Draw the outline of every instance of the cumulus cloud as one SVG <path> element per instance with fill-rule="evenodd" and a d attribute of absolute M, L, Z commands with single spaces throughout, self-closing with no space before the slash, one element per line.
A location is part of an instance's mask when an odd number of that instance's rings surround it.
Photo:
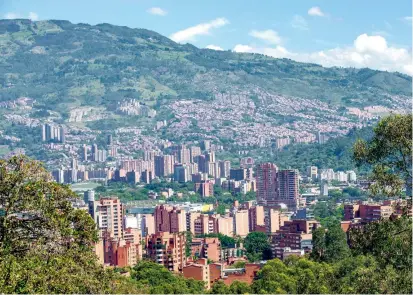
<path fill-rule="evenodd" d="M 308 15 L 315 16 L 323 17 L 327 15 L 319 8 L 321 7 L 311 7 L 308 11 Z"/>
<path fill-rule="evenodd" d="M 291 26 L 296 29 L 305 30 L 309 30 L 307 21 L 300 15 L 296 15 L 293 18 L 292 22 L 291 20 Z"/>
<path fill-rule="evenodd" d="M 37 21 L 39 18 L 38 14 L 34 12 L 30 12 L 28 16 L 28 18 L 32 20 L 33 21 Z"/>
<path fill-rule="evenodd" d="M 215 45 L 210 44 L 212 45 L 208 45 L 204 48 L 215 50 L 222 51 L 224 50 L 222 47 Z"/>
<path fill-rule="evenodd" d="M 277 32 L 272 30 L 266 30 L 262 31 L 252 30 L 249 34 L 250 36 L 263 40 L 268 43 L 271 44 L 279 44 L 281 41 L 281 39 Z"/>
<path fill-rule="evenodd" d="M 6 19 L 22 19 L 27 18 L 33 21 L 37 21 L 39 18 L 38 14 L 34 12 L 29 12 L 28 16 L 20 15 L 22 14 L 11 12 L 9 12 L 4 15 L 5 20 Z"/>
<path fill-rule="evenodd" d="M 256 50 L 258 49 L 256 48 L 254 48 L 248 45 L 239 44 L 235 45 L 235 46 L 233 50 L 235 52 L 241 53 L 245 53 L 260 52 Z"/>
<path fill-rule="evenodd" d="M 218 18 L 206 23 L 202 23 L 188 28 L 177 32 L 171 35 L 170 38 L 171 39 L 176 42 L 191 41 L 193 41 L 196 36 L 201 35 L 206 35 L 210 34 L 210 30 L 212 29 L 219 28 L 228 24 L 230 24 L 228 20 L 224 18 Z"/>
<path fill-rule="evenodd" d="M 159 7 L 153 7 L 149 9 L 148 8 L 147 12 L 154 15 L 163 16 L 167 15 L 168 12 L 165 10 Z"/>
<path fill-rule="evenodd" d="M 278 58 L 289 58 L 298 61 L 316 63 L 328 67 L 337 66 L 362 68 L 366 67 L 374 69 L 389 71 L 398 71 L 409 75 L 413 75 L 412 55 L 407 49 L 389 46 L 386 40 L 383 36 L 377 36 L 362 34 L 355 39 L 352 46 L 344 47 L 337 47 L 332 49 L 309 53 L 299 53 L 290 51 L 283 47 L 279 46 L 271 47 L 254 47 L 247 45 L 239 44 L 234 47 L 233 51 L 238 52 L 255 52 Z"/>

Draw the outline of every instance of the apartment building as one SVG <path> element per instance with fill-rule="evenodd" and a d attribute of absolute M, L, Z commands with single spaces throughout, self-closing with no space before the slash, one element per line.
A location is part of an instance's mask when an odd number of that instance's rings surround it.
<path fill-rule="evenodd" d="M 293 220 L 289 221 L 286 221 L 275 234 L 271 236 L 271 246 L 274 257 L 282 259 L 286 248 L 290 248 L 292 250 L 301 249 L 305 252 L 311 251 L 312 247 L 312 232 L 320 226 L 320 222 L 313 220 Z"/>
<path fill-rule="evenodd" d="M 157 263 L 165 266 L 168 270 L 176 272 L 181 272 L 187 261 L 185 253 L 185 248 L 186 238 L 184 233 L 179 233 L 159 232 L 152 235 L 146 237 L 146 242 L 147 256 L 151 259 Z"/>

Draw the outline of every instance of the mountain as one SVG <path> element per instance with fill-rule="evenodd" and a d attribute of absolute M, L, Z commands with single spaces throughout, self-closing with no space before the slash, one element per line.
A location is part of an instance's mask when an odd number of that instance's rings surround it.
<path fill-rule="evenodd" d="M 354 127 L 361 127 L 366 122 L 388 112 L 407 112 L 410 108 L 410 98 L 412 94 L 412 78 L 403 74 L 352 68 L 326 68 L 315 64 L 301 63 L 286 59 L 277 59 L 262 55 L 201 49 L 189 44 L 179 44 L 153 31 L 103 24 L 96 25 L 76 24 L 60 20 L 39 21 L 19 20 L 0 20 L 0 116 L 5 118 L 0 124 L 0 144 L 10 144 L 14 138 L 23 139 L 15 129 L 18 124 L 31 129 L 48 120 L 66 125 L 69 140 L 74 140 L 78 134 L 85 134 L 84 141 L 96 140 L 99 131 L 123 133 L 124 127 L 139 129 L 137 143 L 133 148 L 141 148 L 141 141 L 148 142 L 147 147 L 154 143 L 163 143 L 166 139 L 176 141 L 190 141 L 208 138 L 234 151 L 269 146 L 275 137 L 287 137 L 298 142 L 313 141 L 318 130 L 333 136 L 344 135 Z M 128 135 L 121 140 L 132 140 Z"/>

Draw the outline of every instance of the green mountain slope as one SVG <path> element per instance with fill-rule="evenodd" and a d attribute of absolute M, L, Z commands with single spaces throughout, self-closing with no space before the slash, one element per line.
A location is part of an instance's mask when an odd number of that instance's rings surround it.
<path fill-rule="evenodd" d="M 373 134 L 373 130 L 372 127 L 366 127 L 361 129 L 353 129 L 345 136 L 331 139 L 326 143 L 321 145 L 316 143 L 300 145 L 291 145 L 273 156 L 273 161 L 283 168 L 293 167 L 305 173 L 307 166 L 316 166 L 320 168 L 330 168 L 343 171 L 357 169 L 353 157 L 353 145 L 357 139 L 363 139 L 367 140 L 371 138 Z"/>
<path fill-rule="evenodd" d="M 287 136 L 298 141 L 304 138 L 314 138 L 314 134 L 321 130 L 333 136 L 345 135 L 352 127 L 362 127 L 362 120 L 371 120 L 386 112 L 402 112 L 410 109 L 412 78 L 403 74 L 377 71 L 369 69 L 339 68 L 327 68 L 314 64 L 301 63 L 286 59 L 278 59 L 256 54 L 246 54 L 197 48 L 189 44 L 178 44 L 159 34 L 148 30 L 101 24 L 94 26 L 86 24 L 73 24 L 67 21 L 55 20 L 33 22 L 22 20 L 0 20 L 0 114 L 8 118 L 0 126 L 10 136 L 16 135 L 9 131 L 9 121 L 19 124 L 35 117 L 37 125 L 47 120 L 66 124 L 70 133 L 138 126 L 155 137 L 177 141 L 198 140 L 207 137 L 218 143 L 244 150 L 268 145 L 274 137 Z M 22 96 L 36 100 L 31 109 L 9 106 Z M 147 107 L 144 112 L 130 114 L 127 110 L 132 99 Z M 167 129 L 154 130 L 155 121 L 166 120 Z M 148 110 L 158 112 L 147 116 Z"/>

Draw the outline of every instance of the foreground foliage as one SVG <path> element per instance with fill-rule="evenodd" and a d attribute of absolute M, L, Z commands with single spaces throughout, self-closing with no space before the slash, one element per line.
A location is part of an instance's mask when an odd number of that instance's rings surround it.
<path fill-rule="evenodd" d="M 24 157 L 15 157 L 7 161 L 0 159 L 0 292 L 7 293 L 140 293 L 128 280 L 100 266 L 93 251 L 93 245 L 97 238 L 97 233 L 93 219 L 86 212 L 73 209 L 70 201 L 77 196 L 67 187 L 51 181 L 50 176 L 40 163 L 32 161 Z"/>

